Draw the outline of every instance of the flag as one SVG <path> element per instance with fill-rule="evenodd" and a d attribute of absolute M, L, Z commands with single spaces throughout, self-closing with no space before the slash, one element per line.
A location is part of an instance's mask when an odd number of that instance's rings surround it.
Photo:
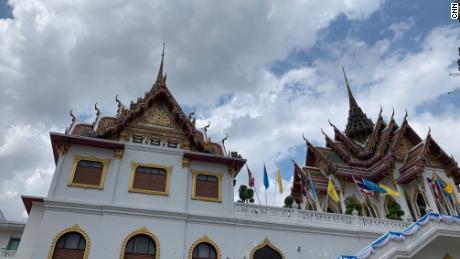
<path fill-rule="evenodd" d="M 312 195 L 315 201 L 317 200 L 317 195 L 316 188 L 312 180 L 311 175 L 309 172 L 308 177 L 309 182 L 311 193 L 312 191 Z"/>
<path fill-rule="evenodd" d="M 373 196 L 375 192 L 370 189 L 360 181 L 355 179 L 356 178 L 352 177 L 354 181 L 357 186 L 358 190 L 363 193 L 366 194 Z"/>
<path fill-rule="evenodd" d="M 329 178 L 327 190 L 327 193 L 330 198 L 337 203 L 341 200 L 340 199 L 336 191 L 333 183 L 330 177 Z"/>
<path fill-rule="evenodd" d="M 268 175 L 265 164 L 264 165 L 264 175 L 263 182 L 266 190 L 267 189 L 269 188 L 269 180 Z"/>
<path fill-rule="evenodd" d="M 279 188 L 279 192 L 282 193 L 283 193 L 283 187 L 281 174 L 279 169 L 278 167 L 277 174 L 277 180 Z"/>
<path fill-rule="evenodd" d="M 430 187 L 434 193 L 437 200 L 438 199 L 439 201 L 439 194 L 438 189 L 435 182 L 431 179 L 428 177 L 426 177 L 428 183 Z"/>
<path fill-rule="evenodd" d="M 291 191 L 292 198 L 294 199 L 297 204 L 301 204 L 303 201 L 302 195 L 304 192 L 304 187 L 302 182 L 302 178 L 300 173 L 300 169 L 297 165 L 294 160 L 291 159 L 294 165 L 293 181 L 293 185 Z"/>
<path fill-rule="evenodd" d="M 291 159 L 294 164 L 295 169 L 295 173 L 300 182 L 301 188 L 300 190 L 303 195 L 306 196 L 307 194 L 304 182 L 304 173 L 302 169 L 300 167 L 295 161 Z"/>
<path fill-rule="evenodd" d="M 449 186 L 440 179 L 439 180 L 436 176 L 436 181 L 438 185 L 440 190 L 442 190 L 442 191 L 446 197 L 448 197 L 451 201 L 452 199 L 452 195 L 445 190 L 449 188 Z M 450 188 L 452 188 L 451 185 Z"/>
<path fill-rule="evenodd" d="M 247 167 L 247 163 L 246 165 L 248 173 L 248 183 L 249 187 L 253 188 L 255 185 L 255 179 L 250 170 L 248 166 Z"/>
<path fill-rule="evenodd" d="M 387 191 L 375 183 L 369 180 L 363 178 L 362 181 L 365 186 L 371 190 L 374 191 L 378 192 L 382 194 L 387 194 Z"/>
<path fill-rule="evenodd" d="M 380 187 L 384 189 L 387 193 L 388 194 L 389 194 L 394 197 L 400 197 L 400 194 L 396 191 L 390 188 L 390 187 L 383 184 L 379 184 Z"/>

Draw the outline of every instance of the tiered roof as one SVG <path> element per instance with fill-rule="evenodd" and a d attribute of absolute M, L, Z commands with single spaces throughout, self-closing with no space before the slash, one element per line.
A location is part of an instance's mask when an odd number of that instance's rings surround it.
<path fill-rule="evenodd" d="M 195 127 L 195 120 L 191 114 L 187 116 L 183 111 L 169 90 L 166 84 L 167 75 L 163 73 L 164 65 L 164 47 L 162 55 L 160 66 L 156 80 L 150 90 L 145 93 L 143 97 L 139 97 L 135 102 L 131 101 L 129 107 L 125 107 L 117 97 L 118 108 L 116 116 L 103 116 L 96 104 L 96 120 L 92 123 L 79 123 L 71 111 L 72 120 L 72 124 L 66 131 L 66 135 L 81 136 L 104 139 L 117 140 L 123 139 L 127 140 L 135 135 L 139 135 L 150 138 L 164 139 L 177 144 L 183 148 L 195 151 L 209 153 L 224 156 L 224 151 L 220 144 L 213 142 Z"/>
<path fill-rule="evenodd" d="M 460 183 L 460 169 L 456 161 L 443 150 L 432 137 L 430 131 L 424 140 L 417 134 L 409 124 L 407 118 L 407 111 L 402 123 L 398 125 L 394 119 L 394 111 L 387 123 L 383 118 L 381 109 L 375 124 L 364 114 L 354 98 L 345 73 L 344 75 L 349 97 L 349 116 L 345 133 L 339 130 L 334 124 L 330 123 L 334 133 L 333 139 L 322 130 L 325 139 L 326 147 L 315 146 L 307 140 L 307 153 L 304 171 L 310 173 L 318 191 L 325 191 L 328 175 L 333 174 L 339 179 L 346 181 L 353 181 L 353 177 L 357 179 L 365 178 L 378 182 L 386 176 L 392 177 L 396 162 L 402 164 L 399 177 L 393 180 L 399 183 L 404 184 L 419 176 L 426 166 L 444 169 L 449 174 L 454 177 L 456 184 Z"/>

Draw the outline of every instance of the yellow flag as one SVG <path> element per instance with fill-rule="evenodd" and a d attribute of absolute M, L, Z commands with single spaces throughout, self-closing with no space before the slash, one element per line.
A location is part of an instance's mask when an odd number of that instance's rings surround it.
<path fill-rule="evenodd" d="M 451 184 L 449 183 L 447 183 L 447 185 L 444 189 L 444 191 L 450 194 L 454 193 L 453 192 L 453 188 Z"/>
<path fill-rule="evenodd" d="M 336 191 L 333 183 L 331 179 L 329 178 L 328 184 L 327 191 L 328 196 L 334 201 L 338 203 L 340 200 L 340 199 Z"/>
<path fill-rule="evenodd" d="M 283 187 L 281 175 L 279 168 L 278 167 L 277 174 L 277 180 L 279 188 L 279 192 L 282 193 L 283 193 Z"/>
<path fill-rule="evenodd" d="M 395 197 L 399 197 L 401 195 L 398 192 L 383 184 L 379 184 L 380 187 L 384 189 L 387 193 Z"/>

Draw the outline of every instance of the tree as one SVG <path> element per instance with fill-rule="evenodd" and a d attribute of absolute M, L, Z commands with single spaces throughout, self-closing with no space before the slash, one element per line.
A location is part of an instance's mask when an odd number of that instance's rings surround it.
<path fill-rule="evenodd" d="M 292 208 L 292 206 L 293 202 L 294 202 L 292 197 L 290 195 L 286 197 L 284 201 L 284 207 L 287 208 Z"/>
<path fill-rule="evenodd" d="M 387 205 L 388 213 L 386 216 L 388 219 L 401 220 L 401 216 L 405 215 L 403 209 L 402 211 L 400 205 L 393 199 L 389 199 Z"/>
<path fill-rule="evenodd" d="M 249 188 L 245 185 L 241 185 L 239 188 L 239 196 L 240 200 L 237 202 L 248 203 L 254 203 L 254 197 L 253 199 L 254 194 L 254 190 L 250 188 Z"/>
<path fill-rule="evenodd" d="M 357 215 L 361 215 L 361 212 L 362 206 L 358 200 L 354 197 L 347 197 L 345 200 L 345 205 L 346 209 L 345 214 L 350 215 L 351 215 L 354 210 L 357 210 L 359 214 Z"/>

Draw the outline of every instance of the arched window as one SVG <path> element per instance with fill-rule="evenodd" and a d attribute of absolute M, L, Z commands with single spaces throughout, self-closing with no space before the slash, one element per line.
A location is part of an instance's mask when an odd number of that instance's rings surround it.
<path fill-rule="evenodd" d="M 143 234 L 139 234 L 130 238 L 126 245 L 124 253 L 124 259 L 156 259 L 156 245 L 154 241 L 150 236 Z"/>
<path fill-rule="evenodd" d="M 426 209 L 427 205 L 425 199 L 421 193 L 419 191 L 416 196 L 416 204 L 418 209 L 419 217 L 423 217 L 426 213 Z"/>
<path fill-rule="evenodd" d="M 265 245 L 265 246 L 255 251 L 253 259 L 282 259 L 282 257 L 280 253 L 269 246 L 267 245 Z"/>
<path fill-rule="evenodd" d="M 266 238 L 265 239 L 265 240 L 254 248 L 251 252 L 250 255 L 250 259 L 285 259 L 285 257 L 282 251 L 276 247 Z"/>
<path fill-rule="evenodd" d="M 217 259 L 217 252 L 213 245 L 212 245 L 208 243 L 201 243 L 197 245 L 196 245 L 192 253 L 192 259 Z"/>
<path fill-rule="evenodd" d="M 220 250 L 216 243 L 205 235 L 201 238 L 195 241 L 191 246 L 188 253 L 188 259 L 221 259 L 221 255 Z"/>
<path fill-rule="evenodd" d="M 57 241 L 52 255 L 52 259 L 83 259 L 85 255 L 86 245 L 86 241 L 83 235 L 77 232 L 68 232 L 60 237 Z"/>

